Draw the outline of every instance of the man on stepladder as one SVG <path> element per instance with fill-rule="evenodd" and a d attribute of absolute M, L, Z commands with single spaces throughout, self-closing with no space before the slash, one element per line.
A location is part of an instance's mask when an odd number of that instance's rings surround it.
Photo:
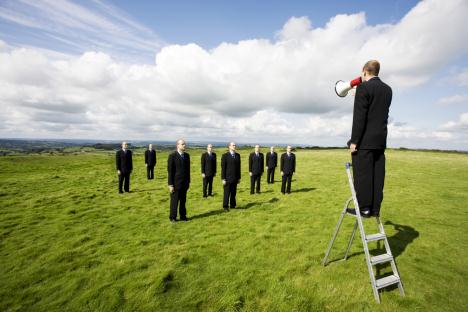
<path fill-rule="evenodd" d="M 384 152 L 386 147 L 387 133 L 387 125 L 390 105 L 392 100 L 392 89 L 378 78 L 380 67 L 379 61 L 371 60 L 364 65 L 362 73 L 362 77 L 363 83 L 357 86 L 354 103 L 353 121 L 351 138 L 349 142 L 349 146 L 352 157 L 354 184 L 361 215 L 364 217 L 379 216 L 383 194 L 385 171 L 385 156 Z M 349 208 L 348 212 L 354 214 L 356 213 L 354 209 Z"/>

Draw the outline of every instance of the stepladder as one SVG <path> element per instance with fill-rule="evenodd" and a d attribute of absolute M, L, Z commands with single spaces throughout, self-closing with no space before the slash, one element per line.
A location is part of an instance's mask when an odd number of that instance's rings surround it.
<path fill-rule="evenodd" d="M 352 163 L 346 163 L 346 169 L 351 195 L 345 203 L 331 240 L 329 244 L 322 263 L 325 267 L 329 262 L 329 257 L 334 244 L 336 240 L 345 217 L 349 216 L 355 219 L 354 225 L 344 256 L 342 260 L 347 260 L 355 235 L 359 228 L 359 231 L 364 251 L 365 258 L 370 278 L 370 280 L 374 296 L 377 303 L 381 303 L 380 292 L 383 289 L 396 284 L 402 296 L 406 295 L 405 294 L 402 281 L 397 268 L 395 260 L 392 254 L 385 230 L 379 216 L 372 217 L 368 220 L 375 219 L 378 233 L 366 235 L 362 216 L 359 207 L 351 171 Z M 380 245 L 380 242 L 383 242 L 385 252 L 379 255 L 371 256 L 369 249 L 369 244 L 375 242 Z M 377 265 L 382 265 L 389 262 L 391 269 L 391 273 L 383 277 L 377 277 Z M 354 213 L 350 213 L 350 206 L 354 204 Z"/>

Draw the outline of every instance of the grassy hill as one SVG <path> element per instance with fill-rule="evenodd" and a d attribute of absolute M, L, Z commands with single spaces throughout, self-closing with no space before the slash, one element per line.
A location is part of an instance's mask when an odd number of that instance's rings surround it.
<path fill-rule="evenodd" d="M 189 150 L 192 160 L 192 180 L 187 206 L 190 222 L 169 223 L 169 195 L 167 189 L 166 152 L 159 153 L 155 180 L 147 181 L 141 150 L 134 157 L 135 170 L 131 178 L 131 193 L 118 195 L 113 153 L 109 152 L 56 155 L 0 156 L 0 311 L 313 311 L 416 311 L 466 311 L 468 307 L 468 234 L 468 155 L 425 152 L 387 151 L 387 175 L 382 217 L 408 296 L 400 297 L 397 288 L 382 292 L 382 305 L 377 305 L 374 301 L 360 241 L 356 240 L 351 250 L 351 257 L 345 262 L 335 262 L 326 267 L 320 265 L 343 205 L 349 194 L 344 165 L 350 156 L 343 150 L 297 151 L 297 170 L 290 195 L 280 194 L 280 183 L 268 185 L 262 180 L 262 194 L 250 195 L 247 168 L 247 151 L 242 151 L 242 180 L 238 196 L 238 208 L 222 213 L 222 189 L 219 177 L 215 179 L 213 198 L 202 198 L 199 156 L 202 150 Z M 342 257 L 354 220 L 348 219 L 331 257 L 337 259 Z M 364 222 L 371 233 L 375 223 L 371 219 Z M 381 267 L 380 274 L 389 270 Z"/>

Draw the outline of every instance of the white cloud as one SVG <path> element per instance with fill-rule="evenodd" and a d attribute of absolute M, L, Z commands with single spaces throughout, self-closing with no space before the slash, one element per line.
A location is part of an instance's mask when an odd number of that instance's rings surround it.
<path fill-rule="evenodd" d="M 0 43 L 0 100 L 3 109 L 0 113 L 0 119 L 9 119 L 0 131 L 1 136 L 54 136 L 106 138 L 150 138 L 171 139 L 182 136 L 198 139 L 235 138 L 251 141 L 265 141 L 274 140 L 304 142 L 333 142 L 326 145 L 344 145 L 351 129 L 352 97 L 338 98 L 332 89 L 336 80 L 355 78 L 367 59 L 379 59 L 382 64 L 381 77 L 395 89 L 410 88 L 424 83 L 454 59 L 468 53 L 468 33 L 459 31 L 468 12 L 468 2 L 427 0 L 419 3 L 399 23 L 373 26 L 367 25 L 364 13 L 334 16 L 323 28 L 313 28 L 307 17 L 292 17 L 277 34 L 275 41 L 261 39 L 241 41 L 237 43 L 223 43 L 211 50 L 206 50 L 196 44 L 164 46 L 155 57 L 155 64 L 133 64 L 116 60 L 110 53 L 89 51 L 77 57 L 60 58 L 33 48 L 13 48 Z M 118 33 L 124 27 L 142 28 L 122 14 L 109 11 L 114 18 L 103 17 L 65 1 L 57 2 L 56 10 L 48 0 L 40 3 L 25 1 L 28 5 L 45 14 L 56 23 L 68 27 L 64 34 L 78 28 L 92 32 L 93 27 L 108 35 Z M 392 124 L 389 132 L 392 139 L 405 138 L 450 140 L 451 132 L 443 129 L 428 130 L 423 133 L 409 126 Z M 116 39 L 123 45 L 135 44 L 144 49 L 152 49 L 148 42 L 125 32 Z M 77 9 L 76 14 L 69 14 L 70 5 Z M 48 21 L 40 27 L 48 27 Z"/>
<path fill-rule="evenodd" d="M 441 98 L 436 102 L 440 105 L 448 105 L 464 103 L 468 103 L 468 95 L 464 94 L 457 94 L 455 95 L 449 96 Z"/>
<path fill-rule="evenodd" d="M 442 125 L 441 128 L 442 129 L 449 132 L 455 132 L 459 134 L 461 133 L 468 134 L 468 112 L 466 113 L 462 113 L 457 121 L 450 121 Z"/>
<path fill-rule="evenodd" d="M 468 68 L 465 68 L 459 72 L 456 77 L 457 81 L 460 86 L 468 86 Z"/>

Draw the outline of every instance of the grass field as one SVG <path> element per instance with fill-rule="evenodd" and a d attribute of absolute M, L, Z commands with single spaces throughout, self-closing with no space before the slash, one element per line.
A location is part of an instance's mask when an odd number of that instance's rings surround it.
<path fill-rule="evenodd" d="M 280 183 L 269 185 L 262 181 L 262 194 L 250 195 L 247 168 L 247 151 L 242 151 L 242 180 L 238 197 L 238 208 L 222 213 L 222 190 L 219 177 L 215 179 L 215 196 L 207 199 L 202 198 L 199 157 L 202 150 L 189 150 L 192 161 L 192 183 L 188 196 L 188 216 L 193 220 L 170 225 L 166 170 L 167 153 L 159 153 L 155 181 L 146 181 L 142 152 L 134 155 L 135 168 L 131 183 L 131 193 L 118 195 L 113 153 L 97 153 L 0 157 L 0 311 L 346 311 L 468 311 L 468 155 L 429 152 L 387 151 L 387 175 L 382 217 L 406 291 L 406 297 L 400 297 L 397 288 L 382 292 L 382 305 L 375 304 L 359 239 L 354 242 L 349 261 L 320 266 L 343 204 L 349 195 L 344 166 L 350 155 L 343 150 L 299 151 L 297 155 L 297 173 L 293 181 L 293 194 L 280 194 Z M 343 254 L 353 223 L 348 219 L 331 257 L 336 260 Z M 373 229 L 373 220 L 365 220 L 366 228 Z M 389 268 L 383 267 L 378 270 L 384 274 Z"/>

